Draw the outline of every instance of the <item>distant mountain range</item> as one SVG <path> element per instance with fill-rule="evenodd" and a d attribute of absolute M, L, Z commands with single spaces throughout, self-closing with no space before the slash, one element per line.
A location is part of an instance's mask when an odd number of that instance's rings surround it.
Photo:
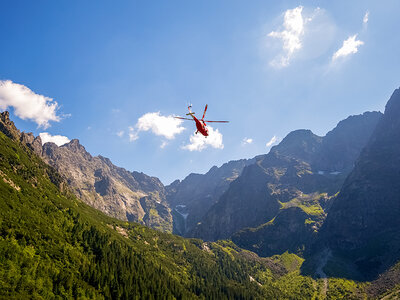
<path fill-rule="evenodd" d="M 1 114 L 0 124 L 2 131 L 25 143 L 63 176 L 75 195 L 93 207 L 122 220 L 138 222 L 162 231 L 170 232 L 189 237 L 196 237 L 211 241 L 223 238 L 233 238 L 235 242 L 262 255 L 271 255 L 287 250 L 298 252 L 315 239 L 315 234 L 323 223 L 333 195 L 338 192 L 361 150 L 368 140 L 381 116 L 380 112 L 369 112 L 356 116 L 352 116 L 342 121 L 324 137 L 320 137 L 307 130 L 297 130 L 290 133 L 267 154 L 250 159 L 231 161 L 219 167 L 214 166 L 205 174 L 191 174 L 181 181 L 177 180 L 165 188 L 158 178 L 141 173 L 128 171 L 112 164 L 110 160 L 101 156 L 94 157 L 75 139 L 64 145 L 59 147 L 53 143 L 42 144 L 40 137 L 34 137 L 31 133 L 19 132 L 10 120 L 7 112 Z M 292 232 L 277 234 L 281 221 L 284 225 L 281 229 L 288 230 L 287 222 L 291 223 Z M 281 235 L 296 235 L 302 231 L 301 238 L 280 239 Z"/>

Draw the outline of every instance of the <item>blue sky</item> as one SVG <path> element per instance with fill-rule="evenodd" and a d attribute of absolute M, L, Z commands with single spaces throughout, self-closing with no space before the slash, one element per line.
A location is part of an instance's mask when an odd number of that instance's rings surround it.
<path fill-rule="evenodd" d="M 2 1 L 0 13 L 1 40 L 0 55 L 0 110 L 9 109 L 13 119 L 20 130 L 64 136 L 69 139 L 78 138 L 91 154 L 109 157 L 116 165 L 159 177 L 166 185 L 175 179 L 182 179 L 191 172 L 204 173 L 210 168 L 233 159 L 250 158 L 269 151 L 267 144 L 275 136 L 277 141 L 294 129 L 309 128 L 316 134 L 323 135 L 347 116 L 373 110 L 382 110 L 394 89 L 400 87 L 400 34 L 400 1 L 391 1 L 136 1 Z M 193 140 L 194 125 L 190 122 L 176 123 L 169 116 L 186 114 L 188 102 L 192 103 L 194 112 L 201 114 L 205 104 L 209 105 L 207 119 L 230 120 L 230 124 L 214 124 L 213 129 L 218 132 L 201 148 L 201 140 Z"/>

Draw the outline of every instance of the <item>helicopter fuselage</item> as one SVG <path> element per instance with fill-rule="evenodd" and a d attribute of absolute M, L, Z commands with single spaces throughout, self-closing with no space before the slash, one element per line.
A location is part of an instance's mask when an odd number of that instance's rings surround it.
<path fill-rule="evenodd" d="M 198 120 L 192 113 L 191 115 L 196 124 L 197 131 L 196 132 L 196 133 L 199 132 L 204 136 L 208 136 L 209 135 L 208 130 L 205 123 L 200 120 Z"/>

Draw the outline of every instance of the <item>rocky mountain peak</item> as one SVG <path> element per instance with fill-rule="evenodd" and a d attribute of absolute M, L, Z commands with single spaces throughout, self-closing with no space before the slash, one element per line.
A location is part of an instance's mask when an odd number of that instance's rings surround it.
<path fill-rule="evenodd" d="M 42 152 L 42 141 L 40 137 L 40 136 L 35 137 L 32 132 L 26 133 L 27 132 L 22 132 L 20 136 L 20 141 L 24 144 L 28 146 L 30 148 L 37 154 L 40 156 L 41 156 Z"/>
<path fill-rule="evenodd" d="M 113 165 L 110 159 L 101 155 L 96 156 L 105 163 L 110 166 Z"/>
<path fill-rule="evenodd" d="M 84 146 L 80 144 L 79 140 L 77 139 L 72 139 L 70 142 L 59 147 L 61 148 L 65 148 L 72 152 L 70 153 L 74 153 L 83 157 L 85 158 L 83 159 L 89 160 L 93 159 L 92 155 L 88 152 L 86 150 Z"/>
<path fill-rule="evenodd" d="M 8 111 L 3 111 L 5 112 L 0 113 L 0 129 L 4 134 L 13 139 L 20 142 L 24 145 L 28 146 L 31 150 L 35 151 L 39 155 L 41 155 L 42 149 L 42 142 L 40 137 L 35 137 L 32 132 L 25 133 L 27 132 L 22 132 L 16 128 L 14 122 L 10 120 L 10 115 Z"/>
<path fill-rule="evenodd" d="M 395 90 L 387 103 L 385 109 L 385 113 L 386 117 L 396 113 L 396 116 L 400 111 L 400 88 L 399 88 Z"/>
<path fill-rule="evenodd" d="M 63 145 L 60 147 L 66 147 L 70 149 L 71 150 L 80 150 L 78 151 L 84 150 L 86 151 L 84 147 L 84 146 L 81 145 L 78 139 L 72 139 L 70 142 Z"/>
<path fill-rule="evenodd" d="M 312 157 L 314 153 L 318 152 L 321 146 L 322 141 L 322 137 L 317 136 L 310 130 L 301 129 L 290 132 L 278 145 L 271 148 L 271 152 L 277 152 L 282 155 L 292 156 L 309 161 Z"/>
<path fill-rule="evenodd" d="M 0 113 L 0 131 L 1 131 L 9 137 L 13 139 L 18 140 L 20 137 L 20 131 L 15 127 L 14 122 L 10 120 L 8 111 L 3 111 L 5 112 Z"/>
<path fill-rule="evenodd" d="M 367 143 L 383 114 L 380 112 L 373 111 L 375 112 L 368 112 L 358 115 L 353 115 L 339 122 L 335 128 L 328 132 L 323 139 L 319 155 L 314 158 L 313 165 L 316 169 L 331 172 L 341 172 L 345 171 L 349 172 L 352 168 L 362 149 Z"/>
<path fill-rule="evenodd" d="M 207 174 L 211 174 L 216 172 L 218 169 L 218 167 L 214 165 L 207 173 Z"/>
<path fill-rule="evenodd" d="M 9 116 L 9 112 L 7 111 L 3 111 L 5 112 L 0 113 L 0 117 L 1 121 L 5 122 L 10 121 Z"/>

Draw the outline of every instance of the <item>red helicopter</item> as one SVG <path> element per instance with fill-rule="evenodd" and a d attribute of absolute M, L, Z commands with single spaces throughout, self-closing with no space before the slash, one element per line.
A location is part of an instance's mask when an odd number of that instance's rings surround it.
<path fill-rule="evenodd" d="M 208 107 L 208 105 L 206 105 L 203 113 L 202 119 L 197 119 L 194 115 L 195 113 L 191 111 L 191 105 L 188 106 L 189 113 L 188 113 L 185 115 L 190 115 L 192 118 L 193 119 L 180 117 L 176 117 L 174 118 L 185 120 L 191 120 L 195 121 L 197 130 L 195 131 L 196 135 L 199 131 L 203 136 L 207 137 L 209 135 L 208 130 L 206 126 L 206 123 L 227 123 L 230 121 L 214 121 L 204 120 L 205 115 Z"/>

